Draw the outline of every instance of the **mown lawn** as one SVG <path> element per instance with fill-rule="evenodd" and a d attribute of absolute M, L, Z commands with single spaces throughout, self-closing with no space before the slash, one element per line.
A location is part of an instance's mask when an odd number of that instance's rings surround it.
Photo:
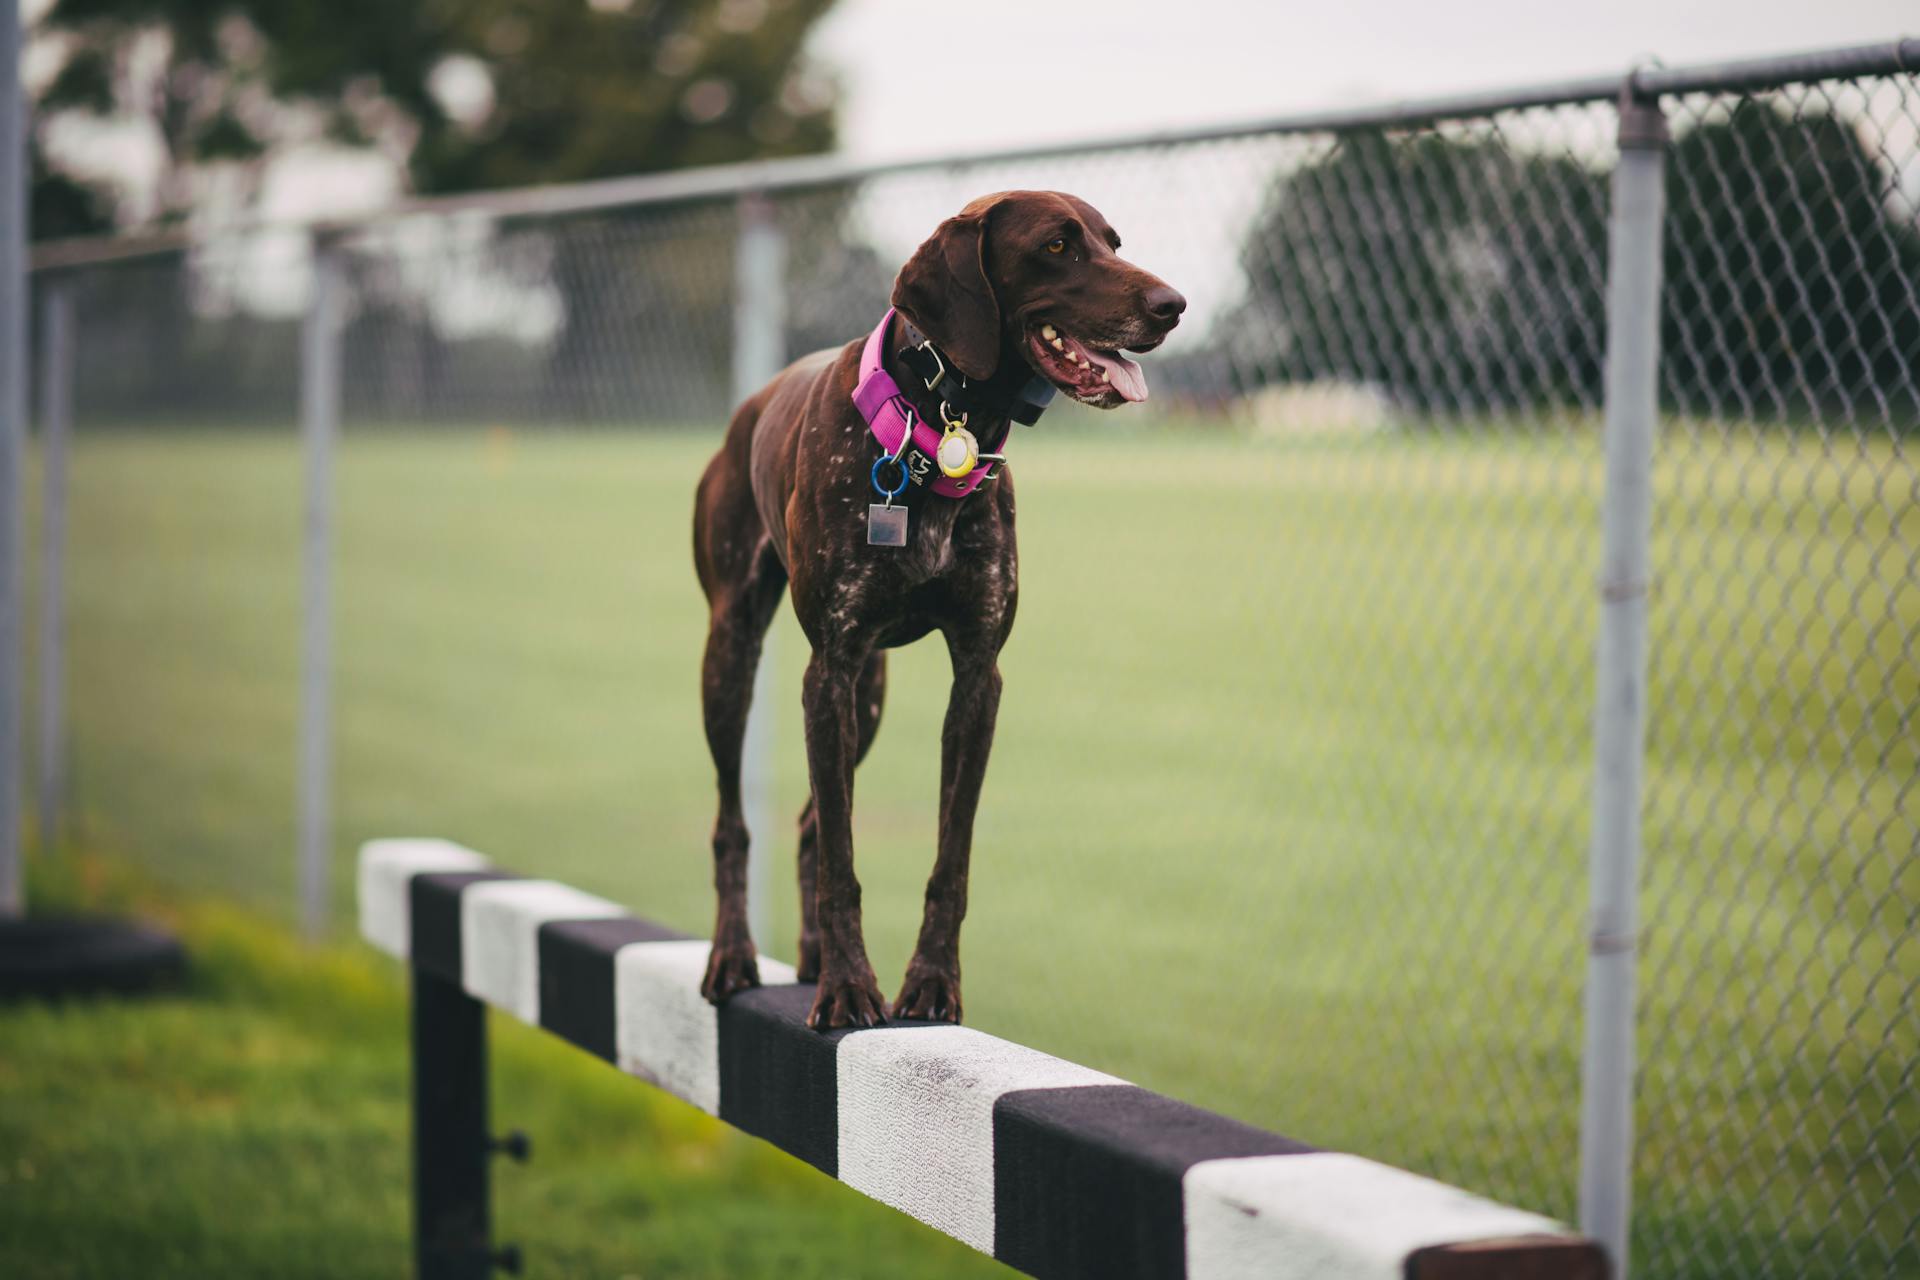
<path fill-rule="evenodd" d="M 309 949 L 260 916 L 228 905 L 149 893 L 103 895 L 158 911 L 179 929 L 194 958 L 189 985 L 163 998 L 0 1009 L 0 1275 L 19 1280 L 202 1280 L 207 1276 L 376 1280 L 410 1274 L 406 1003 L 398 965 L 349 943 Z M 496 1240 L 520 1242 L 530 1276 L 670 1278 L 1011 1276 L 1009 1270 L 552 1038 L 492 1015 L 494 1123 L 534 1134 L 532 1162 L 495 1167 Z M 64 875 L 51 897 L 100 899 Z"/>
<path fill-rule="evenodd" d="M 1023 596 L 976 852 L 966 958 L 971 1023 L 1306 1139 L 1382 1157 L 1565 1217 L 1573 1214 L 1600 457 L 1588 428 L 1264 440 L 1115 426 L 1050 425 L 1016 443 Z M 1881 443 L 1839 462 L 1807 437 L 1690 427 L 1662 442 L 1656 534 L 1639 1221 L 1648 1274 L 1714 1276 L 1717 1257 L 1765 1257 L 1786 1276 L 1851 1275 L 1913 1254 L 1909 1137 L 1920 1122 L 1905 1068 L 1920 1051 L 1900 959 L 1913 900 L 1914 630 L 1912 462 Z M 351 849 L 374 834 L 440 833 L 691 930 L 707 926 L 711 775 L 700 733 L 696 673 L 705 616 L 687 554 L 691 487 L 714 441 L 707 433 L 551 434 L 496 431 L 351 433 L 340 461 L 336 923 L 349 929 Z M 74 460 L 72 688 L 78 833 L 174 885 L 291 914 L 298 597 L 298 448 L 283 435 L 180 432 L 82 436 Z M 859 780 L 858 841 L 870 943 L 884 986 L 899 981 L 931 858 L 945 654 L 930 642 L 895 654 L 885 726 Z M 805 788 L 795 705 L 804 644 L 786 615 L 777 623 L 775 954 L 794 940 L 789 823 Z"/>

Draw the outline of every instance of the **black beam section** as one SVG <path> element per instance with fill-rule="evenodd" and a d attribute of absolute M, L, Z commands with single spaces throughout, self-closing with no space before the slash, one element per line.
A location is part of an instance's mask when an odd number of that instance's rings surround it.
<path fill-rule="evenodd" d="M 718 1032 L 721 1119 L 749 1134 L 769 1142 L 831 1176 L 838 1176 L 837 1044 L 850 1032 L 818 1033 L 805 1024 L 816 992 L 812 983 L 754 988 L 734 995 L 719 1009 Z"/>
<path fill-rule="evenodd" d="M 617 1062 L 617 1010 L 615 960 L 621 947 L 634 943 L 691 940 L 689 935 L 629 916 L 595 920 L 549 922 L 539 927 L 537 936 L 541 1026 L 610 1062 Z"/>
<path fill-rule="evenodd" d="M 461 913 L 462 892 L 470 884 L 525 878 L 500 871 L 418 874 L 409 881 L 411 964 L 446 979 L 458 987 L 463 981 L 463 943 Z"/>
<path fill-rule="evenodd" d="M 1204 1160 L 1309 1154 L 1314 1148 L 1129 1084 L 1015 1091 L 1002 1095 L 993 1106 L 995 1176 L 995 1258 L 1042 1280 L 1100 1276 L 1101 1280 L 1136 1280 L 1185 1274 L 1184 1174 Z"/>

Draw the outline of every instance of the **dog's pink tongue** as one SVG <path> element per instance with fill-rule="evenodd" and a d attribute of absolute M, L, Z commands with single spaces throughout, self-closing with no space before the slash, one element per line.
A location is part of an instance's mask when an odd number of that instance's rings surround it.
<path fill-rule="evenodd" d="M 1141 367 L 1123 354 L 1116 352 L 1110 354 L 1089 350 L 1089 357 L 1107 373 L 1110 384 L 1129 402 L 1142 402 L 1148 398 L 1148 387 Z"/>

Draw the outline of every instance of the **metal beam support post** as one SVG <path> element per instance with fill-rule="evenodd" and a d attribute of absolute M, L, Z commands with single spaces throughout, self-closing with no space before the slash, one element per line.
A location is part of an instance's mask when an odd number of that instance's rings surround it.
<path fill-rule="evenodd" d="M 412 1058 L 414 1234 L 417 1280 L 486 1280 L 495 1264 L 491 1245 L 486 1008 L 454 982 L 412 965 Z"/>
<path fill-rule="evenodd" d="M 785 365 L 785 241 L 771 202 L 762 194 L 750 192 L 740 198 L 736 259 L 732 380 L 733 404 L 739 404 L 772 378 Z M 768 871 L 778 830 L 773 807 L 774 669 L 777 663 L 770 631 L 757 667 L 743 749 L 742 805 L 750 836 L 747 882 L 749 928 L 764 947 L 770 925 Z"/>
<path fill-rule="evenodd" d="M 1635 1059 L 1637 904 L 1647 680 L 1646 652 L 1652 458 L 1657 408 L 1666 125 L 1657 100 L 1635 96 L 1629 83 L 1619 106 L 1619 161 L 1613 175 L 1605 400 L 1606 483 L 1603 504 L 1603 558 L 1596 662 L 1595 753 L 1590 858 L 1590 911 L 1582 1093 L 1579 1210 L 1581 1228 L 1604 1245 L 1612 1257 L 1616 1280 L 1626 1280 L 1630 1221 Z"/>

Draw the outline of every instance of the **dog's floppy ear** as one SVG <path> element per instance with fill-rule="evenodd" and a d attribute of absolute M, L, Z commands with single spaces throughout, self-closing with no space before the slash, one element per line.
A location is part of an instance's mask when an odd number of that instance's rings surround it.
<path fill-rule="evenodd" d="M 898 274 L 892 296 L 892 305 L 940 347 L 953 365 L 974 382 L 992 378 L 999 362 L 1001 343 L 1000 307 L 987 274 L 985 261 L 987 225 L 995 200 L 972 203 L 960 214 L 941 223 L 932 236 L 922 243 Z"/>

